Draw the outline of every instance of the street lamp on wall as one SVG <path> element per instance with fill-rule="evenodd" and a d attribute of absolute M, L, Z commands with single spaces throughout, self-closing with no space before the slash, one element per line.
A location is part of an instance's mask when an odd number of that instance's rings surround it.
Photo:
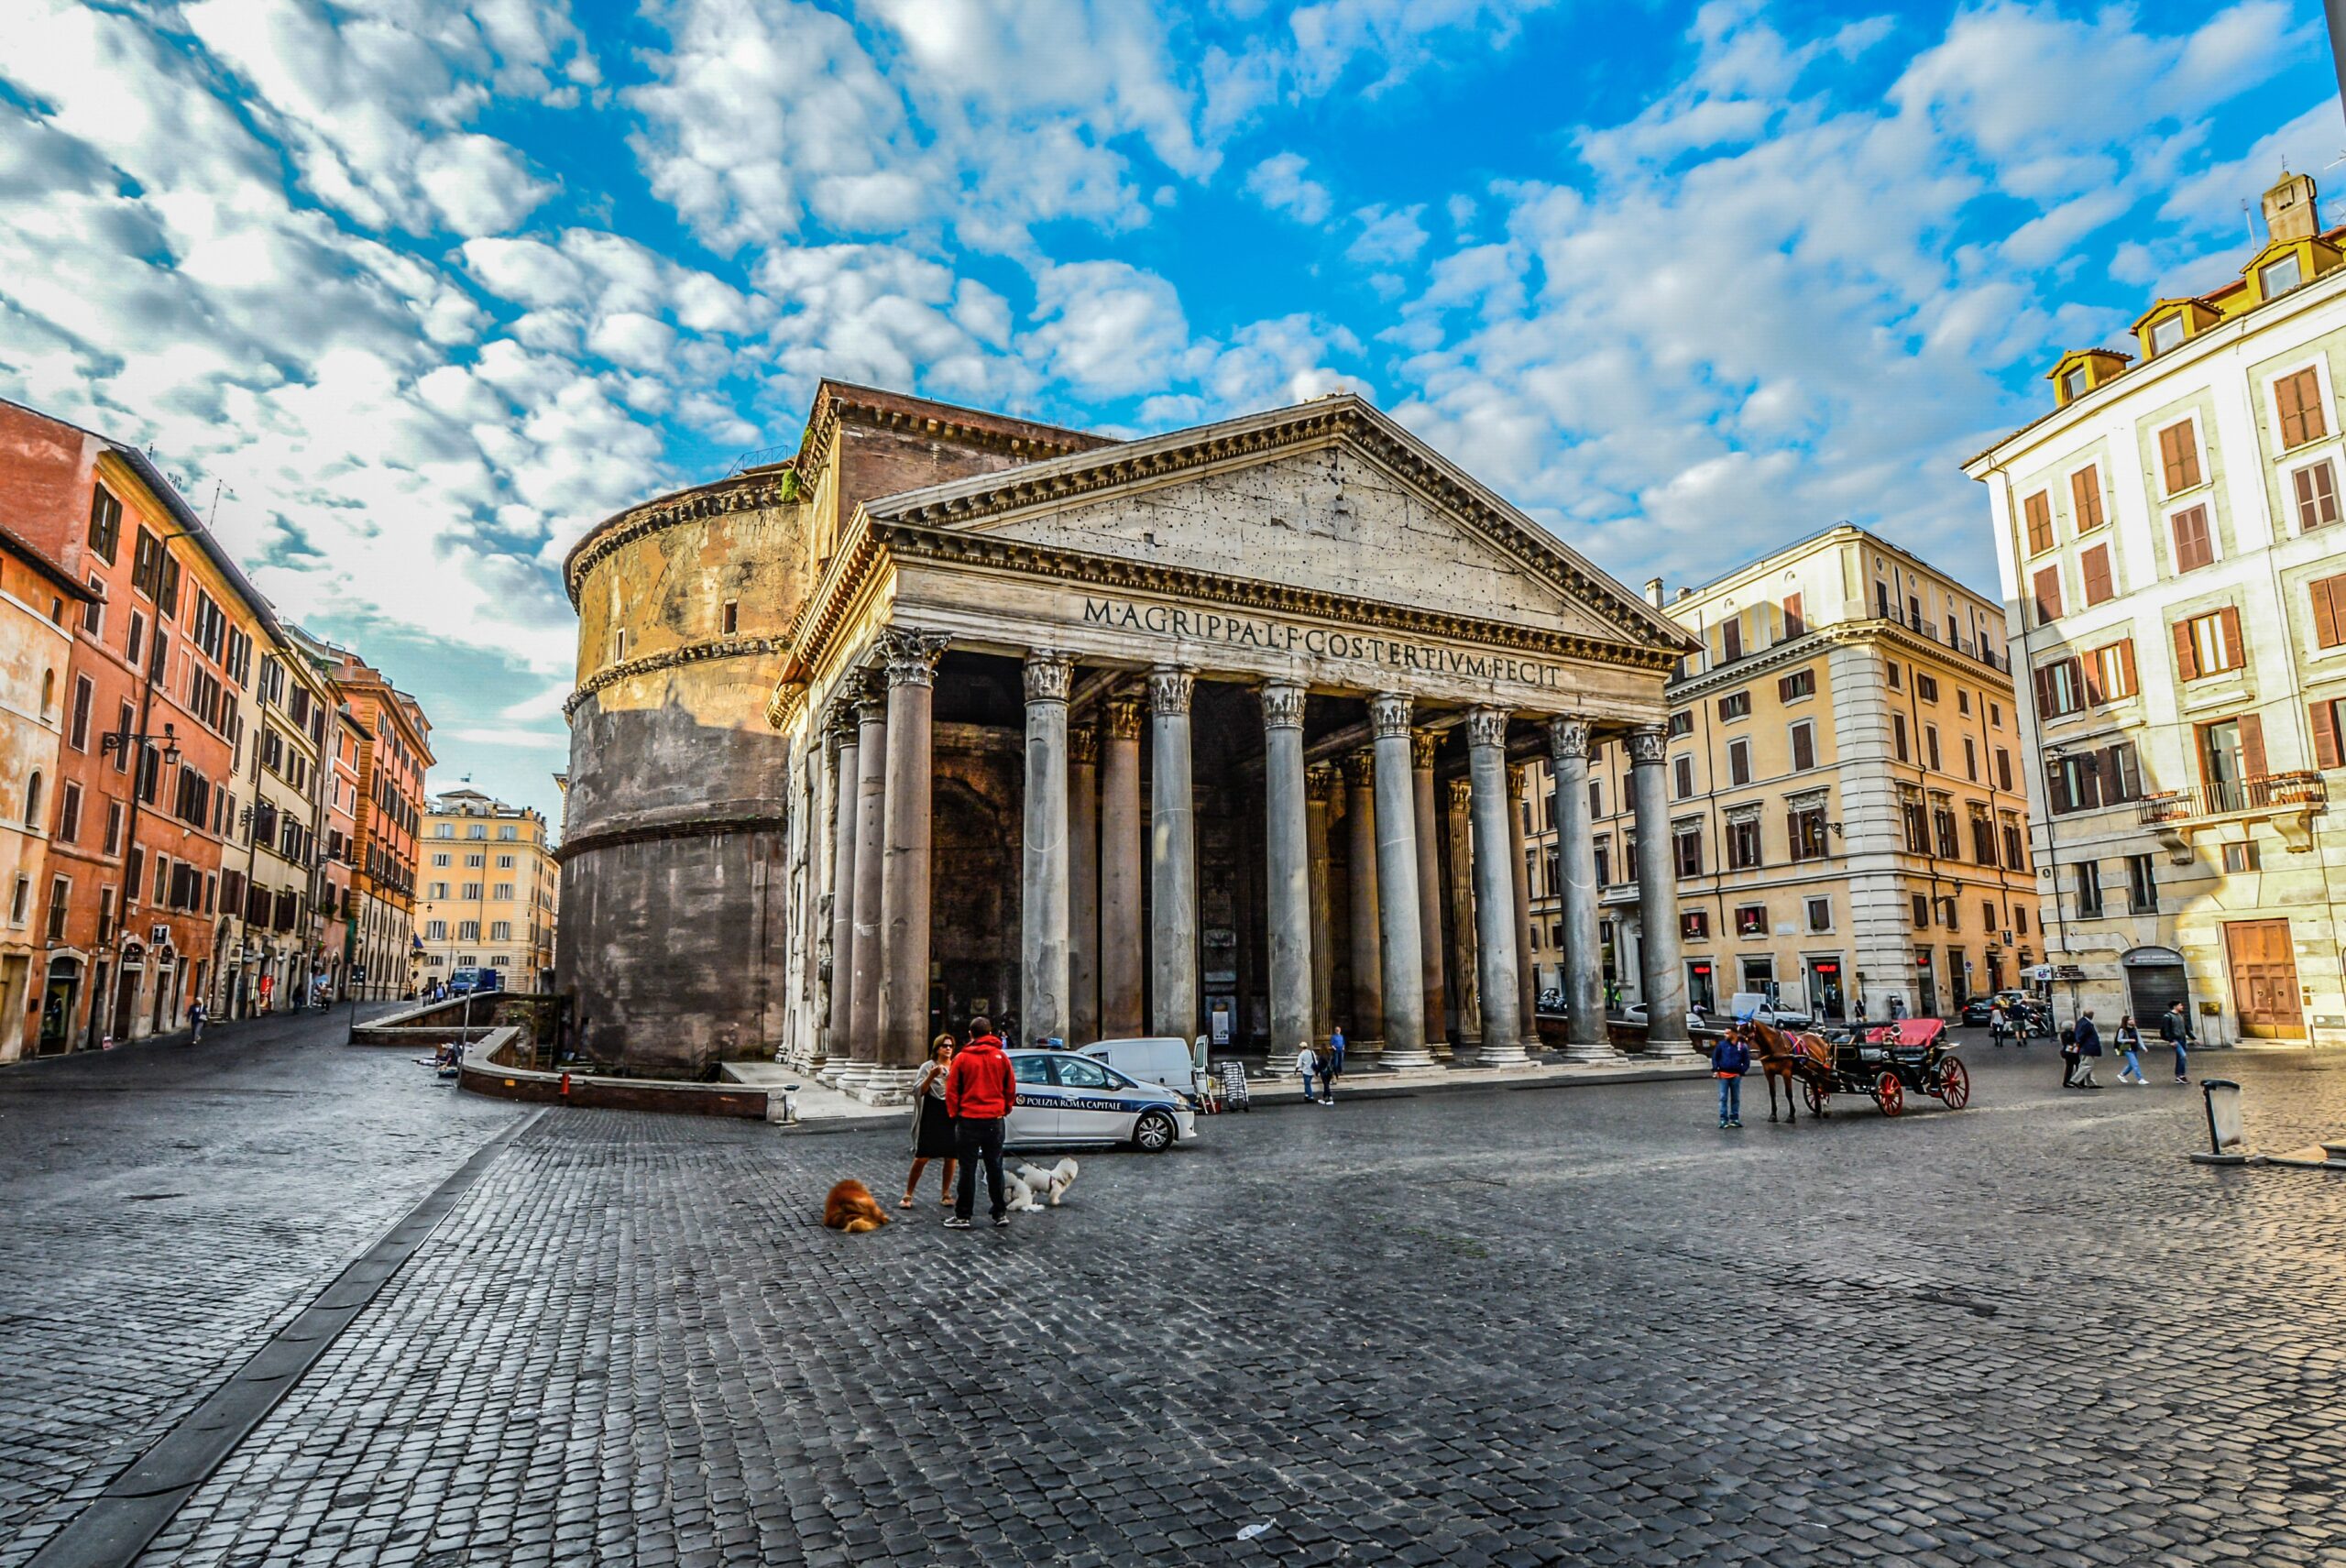
<path fill-rule="evenodd" d="M 123 729 L 108 731 L 101 736 L 102 754 L 122 753 L 126 757 L 134 746 L 143 753 L 148 751 L 158 751 L 162 764 L 168 766 L 178 765 L 181 754 L 176 743 L 175 725 L 167 721 L 163 726 L 159 736 L 130 733 L 126 726 Z"/>

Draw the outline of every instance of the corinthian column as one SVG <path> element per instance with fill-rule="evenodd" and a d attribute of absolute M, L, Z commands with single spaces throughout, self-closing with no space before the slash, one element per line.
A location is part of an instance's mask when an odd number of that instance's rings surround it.
<path fill-rule="evenodd" d="M 1560 868 L 1565 883 L 1562 892 L 1564 940 L 1561 959 L 1567 1018 L 1566 1060 L 1608 1061 L 1620 1059 L 1620 1053 L 1612 1046 L 1603 1006 L 1602 964 L 1598 933 L 1598 903 L 1588 790 L 1590 727 L 1584 719 L 1556 718 L 1549 728 Z"/>
<path fill-rule="evenodd" d="M 1079 1047 L 1101 1038 L 1099 999 L 1099 832 L 1097 786 L 1099 731 L 1087 722 L 1069 732 L 1069 965 L 1070 988 L 1069 1045 Z"/>
<path fill-rule="evenodd" d="M 827 726 L 834 754 L 829 793 L 832 838 L 832 857 L 828 1024 L 820 1077 L 831 1079 L 849 1055 L 852 983 L 853 905 L 857 827 L 859 731 L 852 705 L 844 696 L 834 705 Z"/>
<path fill-rule="evenodd" d="M 1306 781 L 1310 911 L 1310 941 L 1312 999 L 1312 1038 L 1325 1037 L 1332 1024 L 1332 967 L 1334 952 L 1330 882 L 1330 805 L 1341 782 L 1335 768 L 1322 764 L 1309 769 Z M 1270 1062 L 1275 1070 L 1282 1066 L 1275 1050 Z"/>
<path fill-rule="evenodd" d="M 1186 667 L 1158 666 L 1148 674 L 1152 759 L 1151 872 L 1152 959 L 1151 1033 L 1192 1040 L 1200 1030 L 1196 872 L 1190 729 L 1194 673 Z"/>
<path fill-rule="evenodd" d="M 852 1088 L 869 1077 L 878 1062 L 879 997 L 882 975 L 882 891 L 887 779 L 888 704 L 886 688 L 868 678 L 863 681 L 857 700 L 859 732 L 851 991 L 847 1067 L 838 1075 L 840 1085 Z"/>
<path fill-rule="evenodd" d="M 1440 869 L 1440 826 L 1435 808 L 1434 762 L 1440 740 L 1439 732 L 1420 730 L 1411 735 L 1412 794 L 1420 900 L 1420 932 L 1422 960 L 1423 1015 L 1428 1051 L 1438 1060 L 1448 1058 L 1442 907 L 1442 889 Z"/>
<path fill-rule="evenodd" d="M 1119 697 L 1107 702 L 1102 783 L 1100 968 L 1102 1004 L 1102 1038 L 1131 1038 L 1143 1033 L 1144 961 L 1147 950 L 1143 923 L 1143 822 L 1139 803 L 1141 707 L 1134 700 Z"/>
<path fill-rule="evenodd" d="M 1479 1047 L 1480 1035 L 1478 966 L 1474 895 L 1471 812 L 1471 778 L 1460 777 L 1447 782 L 1446 827 L 1450 872 L 1449 892 L 1453 948 L 1451 972 L 1454 977 L 1453 994 L 1457 1024 L 1453 1044 L 1459 1052 Z"/>
<path fill-rule="evenodd" d="M 1299 684 L 1275 681 L 1263 687 L 1262 701 L 1266 729 L 1266 844 L 1269 970 L 1270 1061 L 1292 1060 L 1298 1046 L 1311 1039 L 1313 965 L 1309 836 L 1303 747 L 1306 689 Z"/>
<path fill-rule="evenodd" d="M 1022 1027 L 1028 1037 L 1069 1037 L 1069 945 L 1067 706 L 1073 666 L 1068 655 L 1048 649 L 1030 652 L 1024 667 L 1026 723 L 1024 843 L 1022 863 Z"/>
<path fill-rule="evenodd" d="M 1691 1054 L 1692 1046 L 1685 1020 L 1686 1000 L 1664 771 L 1666 731 L 1659 725 L 1634 729 L 1629 737 L 1635 819 L 1638 832 L 1641 981 L 1648 1022 L 1648 1057 L 1676 1057 Z"/>
<path fill-rule="evenodd" d="M 878 1007 L 878 1065 L 861 1088 L 866 1097 L 894 1101 L 907 1091 L 928 1046 L 929 1004 L 932 817 L 932 692 L 936 666 L 949 640 L 941 634 L 891 628 L 882 638 L 889 681 L 884 866 L 880 902 L 882 951 Z"/>
<path fill-rule="evenodd" d="M 1373 752 L 1363 751 L 1346 757 L 1344 766 L 1347 785 L 1348 875 L 1352 970 L 1351 1025 L 1346 1031 L 1349 1048 L 1365 1055 L 1381 1045 L 1385 1032 L 1378 872 L 1376 849 L 1375 770 Z"/>
<path fill-rule="evenodd" d="M 1424 972 L 1415 790 L 1410 727 L 1411 699 L 1404 693 L 1379 693 L 1370 702 L 1374 740 L 1376 816 L 1385 1032 L 1382 1062 L 1395 1068 L 1431 1067 L 1434 1058 L 1426 1048 Z"/>
<path fill-rule="evenodd" d="M 1522 1047 L 1528 1054 L 1542 1047 L 1537 1030 L 1536 971 L 1532 959 L 1529 859 L 1525 828 L 1526 770 L 1518 764 L 1507 768 L 1510 861 L 1515 891 L 1519 1019 L 1522 1031 Z"/>
<path fill-rule="evenodd" d="M 1505 751 L 1508 714 L 1500 708 L 1478 707 L 1470 712 L 1468 723 L 1474 835 L 1474 862 L 1482 1038 L 1477 1065 L 1518 1065 L 1528 1060 L 1522 1047 L 1514 876 L 1511 867 L 1510 801 Z"/>

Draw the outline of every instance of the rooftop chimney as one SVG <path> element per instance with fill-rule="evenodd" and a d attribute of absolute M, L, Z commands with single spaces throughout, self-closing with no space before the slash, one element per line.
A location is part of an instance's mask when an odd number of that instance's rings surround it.
<path fill-rule="evenodd" d="M 2296 240 L 2312 236 L 2319 232 L 2315 182 L 2309 176 L 2285 172 L 2279 181 L 2264 194 L 2262 203 L 2270 241 Z"/>
<path fill-rule="evenodd" d="M 1645 598 L 1650 605 L 1658 609 L 1664 605 L 1664 584 L 1661 576 L 1655 576 L 1648 581 L 1645 587 Z"/>

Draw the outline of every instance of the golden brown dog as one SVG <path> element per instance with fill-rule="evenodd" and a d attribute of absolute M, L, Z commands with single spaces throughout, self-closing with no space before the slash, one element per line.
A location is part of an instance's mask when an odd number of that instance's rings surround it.
<path fill-rule="evenodd" d="M 850 1234 L 859 1234 L 875 1230 L 892 1222 L 892 1218 L 860 1180 L 845 1179 L 835 1185 L 827 1197 L 823 1223 L 826 1227 Z"/>

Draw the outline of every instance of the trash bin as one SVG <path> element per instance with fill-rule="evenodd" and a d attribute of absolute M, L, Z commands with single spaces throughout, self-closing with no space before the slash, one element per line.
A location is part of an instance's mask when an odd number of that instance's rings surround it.
<path fill-rule="evenodd" d="M 2240 1084 L 2231 1080 L 2211 1079 L 2201 1081 L 2210 1143 L 2209 1151 L 2193 1153 L 2190 1157 L 2196 1163 L 2217 1165 L 2245 1165 L 2252 1157 L 2246 1153 Z"/>

